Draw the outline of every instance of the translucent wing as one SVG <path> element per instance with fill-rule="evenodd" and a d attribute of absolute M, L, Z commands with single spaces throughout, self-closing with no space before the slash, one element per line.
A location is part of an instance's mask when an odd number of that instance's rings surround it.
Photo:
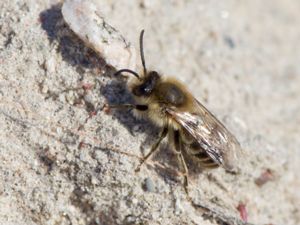
<path fill-rule="evenodd" d="M 166 109 L 167 113 L 179 124 L 192 136 L 197 140 L 201 147 L 215 162 L 229 170 L 232 170 L 238 158 L 241 149 L 239 144 L 235 137 L 231 134 L 217 118 L 211 113 L 199 102 L 195 98 L 195 108 L 193 112 L 184 112 L 180 111 L 176 108 L 171 107 Z"/>

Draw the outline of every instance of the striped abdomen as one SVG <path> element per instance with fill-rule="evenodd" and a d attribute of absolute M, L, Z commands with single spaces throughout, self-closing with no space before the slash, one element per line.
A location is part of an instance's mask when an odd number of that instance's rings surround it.
<path fill-rule="evenodd" d="M 187 151 L 189 151 L 194 158 L 199 162 L 202 167 L 207 168 L 211 168 L 211 169 L 219 167 L 219 164 L 214 161 L 201 147 L 199 143 L 195 140 L 190 144 L 186 146 L 190 149 L 187 149 Z"/>

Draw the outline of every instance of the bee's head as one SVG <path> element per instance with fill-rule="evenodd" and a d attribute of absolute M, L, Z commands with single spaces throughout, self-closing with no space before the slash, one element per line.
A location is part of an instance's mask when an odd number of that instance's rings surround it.
<path fill-rule="evenodd" d="M 129 73 L 135 76 L 139 81 L 137 85 L 133 86 L 132 91 L 132 93 L 136 96 L 145 96 L 145 97 L 150 95 L 154 89 L 160 78 L 160 75 L 155 71 L 151 71 L 148 73 L 146 68 L 144 56 L 143 47 L 143 40 L 144 30 L 142 30 L 140 36 L 140 51 L 141 59 L 144 71 L 143 70 L 143 74 L 142 78 L 138 73 L 129 69 L 122 69 L 116 72 L 115 75 L 125 72 Z"/>
<path fill-rule="evenodd" d="M 146 96 L 144 97 L 151 95 L 151 94 L 154 89 L 160 78 L 160 75 L 155 71 L 150 71 L 146 76 L 141 79 L 141 83 L 138 84 L 133 87 L 132 92 L 135 96 Z"/>

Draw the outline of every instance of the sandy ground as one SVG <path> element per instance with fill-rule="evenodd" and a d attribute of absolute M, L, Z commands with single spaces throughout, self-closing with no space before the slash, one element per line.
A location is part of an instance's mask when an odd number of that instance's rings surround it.
<path fill-rule="evenodd" d="M 250 224 L 300 224 L 300 174 L 300 138 L 300 52 L 298 48 L 300 37 L 300 2 L 296 0 L 243 1 L 233 0 L 219 1 L 215 0 L 165 1 L 151 0 L 107 1 L 107 21 L 121 31 L 136 47 L 139 33 L 142 28 L 146 28 L 145 51 L 148 67 L 176 77 L 184 82 L 198 99 L 206 105 L 236 135 L 242 146 L 245 155 L 241 159 L 241 172 L 236 175 L 226 173 L 223 169 L 191 174 L 190 194 L 195 203 L 205 205 L 214 210 L 219 220 L 210 215 L 204 215 L 200 209 L 191 205 L 187 200 L 175 159 L 170 149 L 164 144 L 161 149 L 138 174 L 133 172 L 141 157 L 149 148 L 160 130 L 146 121 L 135 119 L 130 112 L 109 112 L 103 107 L 107 103 L 119 103 L 131 100 L 124 81 L 113 77 L 110 68 L 78 39 L 64 23 L 57 0 L 1 0 L 0 6 L 0 224 L 6 225 L 61 224 L 106 224 L 225 224 L 222 218 L 229 223 L 242 224 L 238 206 L 243 204 Z M 267 177 L 264 184 L 256 184 L 263 180 L 262 173 Z"/>

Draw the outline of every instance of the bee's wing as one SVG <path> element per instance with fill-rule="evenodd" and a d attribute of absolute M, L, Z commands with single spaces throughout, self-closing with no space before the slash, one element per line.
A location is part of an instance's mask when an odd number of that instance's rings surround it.
<path fill-rule="evenodd" d="M 239 144 L 235 137 L 231 134 L 217 118 L 211 113 L 199 102 L 195 98 L 195 108 L 194 112 L 184 112 L 180 111 L 176 108 L 167 108 L 166 110 L 177 123 L 179 124 L 190 134 L 197 140 L 203 150 L 205 150 L 210 157 L 217 163 L 229 170 L 232 170 L 235 164 L 238 159 L 241 149 Z"/>

